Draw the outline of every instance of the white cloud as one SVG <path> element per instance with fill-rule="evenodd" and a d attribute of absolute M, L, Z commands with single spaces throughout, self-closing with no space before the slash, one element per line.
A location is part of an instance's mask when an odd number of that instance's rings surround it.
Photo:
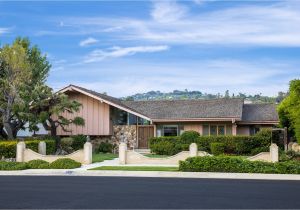
<path fill-rule="evenodd" d="M 100 61 L 107 58 L 114 58 L 126 56 L 133 55 L 137 53 L 150 53 L 155 52 L 164 51 L 169 49 L 169 47 L 165 45 L 161 45 L 157 46 L 145 46 L 125 47 L 118 47 L 118 46 L 110 48 L 106 50 L 95 50 L 85 57 L 84 62 L 85 63 L 90 63 Z"/>
<path fill-rule="evenodd" d="M 79 46 L 83 46 L 82 47 L 94 44 L 98 42 L 98 40 L 94 38 L 90 37 L 86 39 L 81 41 L 79 44 Z"/>
<path fill-rule="evenodd" d="M 170 91 L 176 89 L 185 90 L 183 89 L 198 90 L 209 93 L 223 93 L 228 89 L 232 93 L 244 92 L 250 94 L 262 93 L 264 95 L 276 95 L 278 91 L 287 91 L 289 80 L 298 76 L 300 72 L 294 67 L 298 65 L 280 64 L 280 61 L 269 60 L 247 61 L 226 59 L 220 60 L 198 60 L 172 63 L 164 62 L 158 64 L 151 62 L 144 62 L 124 59 L 117 62 L 88 63 L 77 66 L 66 66 L 65 71 L 59 71 L 51 75 L 50 84 L 54 87 L 62 87 L 70 83 L 81 85 L 101 92 L 108 92 L 110 95 L 118 97 L 129 95 L 140 92 L 146 92 L 151 90 Z M 62 81 L 55 78 L 69 78 L 62 83 L 55 83 L 58 81 Z M 88 75 L 85 69 L 89 69 Z"/>
<path fill-rule="evenodd" d="M 83 33 L 87 34 L 102 33 L 107 29 L 122 29 L 109 31 L 114 38 L 121 40 L 145 41 L 166 44 L 208 44 L 229 45 L 274 46 L 300 46 L 300 12 L 299 14 L 300 6 L 299 2 L 272 2 L 254 6 L 250 4 L 234 6 L 229 8 L 218 8 L 211 10 L 207 10 L 200 12 L 189 12 L 185 4 L 171 1 L 154 1 L 153 9 L 150 12 L 152 19 L 133 19 L 122 17 L 123 18 L 87 17 L 72 17 L 64 21 L 73 26 L 73 33 Z"/>
<path fill-rule="evenodd" d="M 164 23 L 177 21 L 179 19 L 183 18 L 186 14 L 188 10 L 186 7 L 178 4 L 174 1 L 166 0 L 168 1 L 154 1 L 153 8 L 151 15 L 153 18 L 155 20 L 159 22 L 164 22 Z"/>
<path fill-rule="evenodd" d="M 5 33 L 9 33 L 10 32 L 10 28 L 1 28 L 0 26 L 0 35 Z"/>

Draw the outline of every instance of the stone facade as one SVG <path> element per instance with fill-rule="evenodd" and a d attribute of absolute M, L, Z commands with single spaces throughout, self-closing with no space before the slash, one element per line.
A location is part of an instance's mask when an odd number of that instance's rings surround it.
<path fill-rule="evenodd" d="M 137 145 L 137 129 L 136 125 L 114 125 L 113 128 L 113 135 L 109 136 L 100 136 L 92 138 L 91 139 L 91 143 L 93 144 L 93 148 L 96 149 L 98 148 L 101 142 L 108 142 L 116 145 L 115 151 L 117 152 L 118 150 L 118 144 L 119 146 L 120 142 L 124 142 L 127 143 L 128 148 L 132 149 L 134 146 L 134 149 Z"/>

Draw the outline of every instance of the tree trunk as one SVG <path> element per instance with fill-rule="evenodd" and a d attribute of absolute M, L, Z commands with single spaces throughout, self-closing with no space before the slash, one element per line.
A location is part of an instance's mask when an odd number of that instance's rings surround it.
<path fill-rule="evenodd" d="M 2 123 L 4 124 L 4 128 L 5 128 L 7 134 L 7 138 L 11 140 L 15 138 L 14 135 L 13 130 L 10 123 L 6 122 Z"/>

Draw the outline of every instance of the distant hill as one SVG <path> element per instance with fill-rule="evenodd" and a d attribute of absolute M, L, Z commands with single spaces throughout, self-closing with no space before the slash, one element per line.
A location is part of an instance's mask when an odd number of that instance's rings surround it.
<path fill-rule="evenodd" d="M 206 99 L 227 98 L 244 98 L 246 103 L 263 103 L 267 102 L 272 103 L 277 103 L 282 102 L 283 98 L 288 94 L 280 91 L 276 97 L 262 96 L 261 94 L 249 95 L 242 93 L 236 94 L 238 95 L 232 94 L 231 95 L 227 89 L 224 94 L 219 94 L 221 93 L 216 94 L 204 93 L 200 91 L 188 91 L 187 89 L 182 91 L 180 90 L 174 90 L 170 92 L 150 91 L 145 93 L 139 93 L 129 96 L 121 98 L 124 100 L 138 101 L 145 100 L 172 100 L 177 99 L 175 100 L 192 99 Z"/>

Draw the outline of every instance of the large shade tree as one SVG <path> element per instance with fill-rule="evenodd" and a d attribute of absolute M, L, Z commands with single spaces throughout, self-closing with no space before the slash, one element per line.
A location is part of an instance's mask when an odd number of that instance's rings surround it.
<path fill-rule="evenodd" d="M 299 143 L 300 143 L 300 81 L 299 79 L 295 79 L 290 82 L 289 93 L 287 97 L 281 102 L 278 108 L 278 111 L 280 119 L 281 125 L 285 127 L 288 127 L 289 131 L 294 135 Z"/>

